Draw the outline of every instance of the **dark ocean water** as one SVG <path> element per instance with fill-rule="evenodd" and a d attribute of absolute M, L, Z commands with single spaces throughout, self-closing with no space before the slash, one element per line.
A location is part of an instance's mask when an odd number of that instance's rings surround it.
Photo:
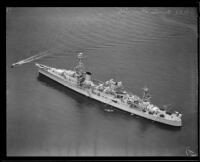
<path fill-rule="evenodd" d="M 6 23 L 7 93 L 7 155 L 46 156 L 170 156 L 185 156 L 185 150 L 188 146 L 195 151 L 197 151 L 197 37 L 197 22 L 195 8 L 66 8 L 9 8 L 7 14 Z M 148 86 L 152 95 L 152 103 L 159 106 L 170 104 L 178 111 L 183 114 L 183 125 L 180 129 L 158 123 L 120 111 L 85 97 L 62 86 L 47 78 L 39 76 L 33 62 L 11 69 L 10 64 L 25 59 L 42 51 L 56 47 L 63 50 L 52 55 L 42 58 L 36 62 L 59 68 L 71 69 L 76 63 L 76 54 L 80 51 L 86 55 L 85 65 L 87 69 L 92 72 L 94 78 L 104 81 L 113 78 L 123 82 L 124 86 L 135 94 L 142 96 L 142 87 Z M 107 112 L 106 109 L 113 109 L 113 112 Z"/>

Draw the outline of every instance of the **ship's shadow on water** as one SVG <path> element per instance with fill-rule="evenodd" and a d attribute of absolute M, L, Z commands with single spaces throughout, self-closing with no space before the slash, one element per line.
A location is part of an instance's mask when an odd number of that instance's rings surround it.
<path fill-rule="evenodd" d="M 63 93 L 69 97 L 74 99 L 80 107 L 87 107 L 85 106 L 95 107 L 104 115 L 112 120 L 111 118 L 114 117 L 116 117 L 112 119 L 114 120 L 117 118 L 123 120 L 129 121 L 140 122 L 141 124 L 140 123 L 141 130 L 145 131 L 146 129 L 147 131 L 148 127 L 155 126 L 161 128 L 159 129 L 163 129 L 171 131 L 180 131 L 181 129 L 181 127 L 177 127 L 171 126 L 157 122 L 135 115 L 129 113 L 122 110 L 117 109 L 109 105 L 107 105 L 93 99 L 91 99 L 88 102 L 89 98 L 70 89 L 45 76 L 39 73 L 38 78 L 37 76 L 38 81 L 42 82 L 42 83 Z"/>

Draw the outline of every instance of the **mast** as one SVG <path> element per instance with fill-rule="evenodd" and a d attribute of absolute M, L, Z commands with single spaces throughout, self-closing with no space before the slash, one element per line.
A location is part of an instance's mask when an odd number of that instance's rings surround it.
<path fill-rule="evenodd" d="M 151 97 L 150 92 L 149 94 L 149 89 L 146 87 L 142 89 L 144 90 L 143 97 L 143 101 L 145 102 L 149 102 L 149 101 Z"/>
<path fill-rule="evenodd" d="M 80 52 L 80 54 L 79 52 L 77 56 L 78 64 L 75 68 L 76 73 L 80 75 L 83 75 L 85 72 L 85 67 L 82 60 L 84 58 L 83 53 Z"/>

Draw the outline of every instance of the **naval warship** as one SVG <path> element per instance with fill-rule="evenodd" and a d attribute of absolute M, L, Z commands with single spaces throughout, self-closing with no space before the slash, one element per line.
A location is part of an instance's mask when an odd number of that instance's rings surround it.
<path fill-rule="evenodd" d="M 84 59 L 83 53 L 78 53 L 77 58 L 78 64 L 71 70 L 53 68 L 48 66 L 37 63 L 34 64 L 38 67 L 39 73 L 40 74 L 44 75 L 61 84 L 83 95 L 119 109 L 139 116 L 155 121 L 169 125 L 178 127 L 182 126 L 182 114 L 176 111 L 172 112 L 167 111 L 166 109 L 160 108 L 157 106 L 153 105 L 150 101 L 151 96 L 148 88 L 144 88 L 143 96 L 141 97 L 137 96 L 132 93 L 127 91 L 123 86 L 121 81 L 115 81 L 113 78 L 105 82 L 100 81 L 93 78 L 91 72 L 85 70 L 85 67 L 83 61 L 83 57 Z"/>

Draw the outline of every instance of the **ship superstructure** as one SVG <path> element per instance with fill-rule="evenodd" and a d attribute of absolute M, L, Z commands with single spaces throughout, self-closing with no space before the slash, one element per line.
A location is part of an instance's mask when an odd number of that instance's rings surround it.
<path fill-rule="evenodd" d="M 79 93 L 91 98 L 125 111 L 148 119 L 166 124 L 174 126 L 182 126 L 182 114 L 176 111 L 174 113 L 170 113 L 163 109 L 150 103 L 151 96 L 148 88 L 144 88 L 144 92 L 142 98 L 127 91 L 123 86 L 121 81 L 116 82 L 113 78 L 105 82 L 100 81 L 92 78 L 92 73 L 86 71 L 82 60 L 84 58 L 83 53 L 79 53 L 77 57 L 78 61 L 78 65 L 72 70 L 60 69 L 50 67 L 40 64 L 36 63 L 36 65 L 39 69 L 39 73 L 40 73 L 50 78 L 71 89 Z"/>

